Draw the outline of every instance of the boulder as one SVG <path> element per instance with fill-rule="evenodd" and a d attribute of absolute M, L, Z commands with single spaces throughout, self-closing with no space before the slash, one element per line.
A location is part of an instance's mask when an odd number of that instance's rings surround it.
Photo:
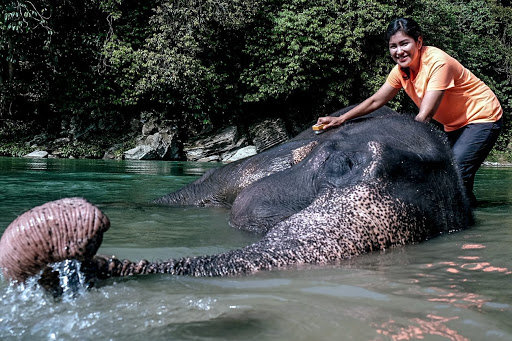
<path fill-rule="evenodd" d="M 246 139 L 244 138 L 239 139 L 238 129 L 234 126 L 230 126 L 216 134 L 209 136 L 197 139 L 195 141 L 184 144 L 184 152 L 188 161 L 218 161 L 222 160 L 221 154 L 222 155 L 228 152 L 233 152 L 239 149 L 246 143 Z"/>
<path fill-rule="evenodd" d="M 125 151 L 123 155 L 125 159 L 130 160 L 152 160 L 156 159 L 156 155 L 149 145 L 139 145 L 127 151 Z"/>
<path fill-rule="evenodd" d="M 157 119 L 153 118 L 151 118 L 143 124 L 142 129 L 142 135 L 144 136 L 148 136 L 157 132 L 160 130 L 159 127 Z"/>
<path fill-rule="evenodd" d="M 156 154 L 158 159 L 163 160 L 174 160 L 179 158 L 179 149 L 177 141 L 177 132 L 161 131 L 154 134 L 147 136 L 144 141 L 144 144 L 149 146 L 153 149 Z"/>
<path fill-rule="evenodd" d="M 278 118 L 276 119 L 268 119 L 253 125 L 249 129 L 250 136 L 257 151 L 260 152 L 285 141 L 289 139 L 289 135 L 286 128 L 285 123 L 282 119 Z"/>
<path fill-rule="evenodd" d="M 201 158 L 196 161 L 200 162 L 220 162 L 221 160 L 219 155 L 212 155 L 210 156 Z"/>
<path fill-rule="evenodd" d="M 167 129 L 141 138 L 137 146 L 125 152 L 124 153 L 124 158 L 132 160 L 175 160 L 179 159 L 179 146 L 177 140 L 177 132 L 171 129 Z"/>
<path fill-rule="evenodd" d="M 64 138 L 59 138 L 54 140 L 52 143 L 55 145 L 63 145 L 67 144 L 71 142 L 70 138 L 66 137 L 62 137 Z"/>
<path fill-rule="evenodd" d="M 37 150 L 30 153 L 23 156 L 23 157 L 28 158 L 47 158 L 49 154 L 47 151 Z"/>
<path fill-rule="evenodd" d="M 223 162 L 232 162 L 257 154 L 257 150 L 256 146 L 250 145 L 237 150 L 235 152 L 227 153 L 223 156 L 222 161 Z"/>

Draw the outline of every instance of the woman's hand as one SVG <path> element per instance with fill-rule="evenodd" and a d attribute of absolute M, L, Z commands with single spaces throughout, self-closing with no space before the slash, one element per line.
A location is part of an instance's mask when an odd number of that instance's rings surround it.
<path fill-rule="evenodd" d="M 317 121 L 317 124 L 324 124 L 323 130 L 328 129 L 330 128 L 339 126 L 343 124 L 346 120 L 343 116 L 343 115 L 338 117 L 329 116 L 323 117 L 319 117 Z"/>
<path fill-rule="evenodd" d="M 342 115 L 338 117 L 326 116 L 328 117 L 320 117 L 317 122 L 317 124 L 324 124 L 323 130 L 342 125 L 347 121 L 367 114 L 383 106 L 390 100 L 396 96 L 400 89 L 392 87 L 389 83 L 385 82 L 377 92 L 358 105 Z"/>

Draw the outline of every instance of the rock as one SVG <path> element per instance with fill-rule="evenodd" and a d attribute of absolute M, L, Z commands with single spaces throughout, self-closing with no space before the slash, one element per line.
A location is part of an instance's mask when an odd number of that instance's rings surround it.
<path fill-rule="evenodd" d="M 178 145 L 176 141 L 176 133 L 171 134 L 164 132 L 160 132 L 148 136 L 145 141 L 145 144 L 148 145 L 154 149 L 159 159 L 164 160 L 168 160 L 177 159 L 179 156 L 179 149 Z"/>
<path fill-rule="evenodd" d="M 221 155 L 227 152 L 235 151 L 244 145 L 246 142 L 246 138 L 238 139 L 238 129 L 234 126 L 230 126 L 217 134 L 195 140 L 194 142 L 185 144 L 184 149 L 187 161 L 221 160 Z"/>
<path fill-rule="evenodd" d="M 116 144 L 108 149 L 104 154 L 103 159 L 119 159 L 120 157 L 120 152 L 122 149 L 123 145 L 121 144 Z"/>
<path fill-rule="evenodd" d="M 159 131 L 159 128 L 157 124 L 157 120 L 154 118 L 152 118 L 143 124 L 142 129 L 142 135 L 144 136 L 148 136 L 155 133 Z"/>
<path fill-rule="evenodd" d="M 143 126 L 141 120 L 136 119 L 132 119 L 130 122 L 129 127 L 130 125 L 130 130 L 129 134 L 132 135 L 136 136 Z"/>
<path fill-rule="evenodd" d="M 206 158 L 206 154 L 203 148 L 198 148 L 188 149 L 188 147 L 186 145 L 184 148 L 184 153 L 185 151 L 187 161 L 198 161 Z"/>
<path fill-rule="evenodd" d="M 285 124 L 283 120 L 279 118 L 275 119 L 268 119 L 261 122 L 253 125 L 249 128 L 249 132 L 251 136 L 254 145 L 255 145 L 257 152 L 260 152 L 285 141 L 289 139 L 289 135 L 286 129 Z"/>
<path fill-rule="evenodd" d="M 176 131 L 172 131 L 168 132 L 158 132 L 141 139 L 136 147 L 129 150 L 124 153 L 124 158 L 134 160 L 175 160 L 179 159 L 179 147 L 177 141 L 177 135 Z"/>
<path fill-rule="evenodd" d="M 23 157 L 28 158 L 47 158 L 49 154 L 47 151 L 46 151 L 37 150 L 30 153 L 23 156 Z"/>
<path fill-rule="evenodd" d="M 512 163 L 508 162 L 498 162 L 488 161 L 484 161 L 483 164 L 484 166 L 493 167 L 512 167 Z"/>
<path fill-rule="evenodd" d="M 106 150 L 103 156 L 103 159 L 107 160 L 111 159 L 110 160 L 117 158 L 116 157 L 115 153 L 116 147 L 111 147 L 107 150 Z"/>
<path fill-rule="evenodd" d="M 229 153 L 229 155 L 225 155 L 222 159 L 223 162 L 232 162 L 257 154 L 257 149 L 256 147 L 251 145 L 252 146 L 247 146 L 237 150 L 233 153 Z"/>
<path fill-rule="evenodd" d="M 42 133 L 40 134 L 35 136 L 29 143 L 31 146 L 35 145 L 39 145 L 43 144 L 48 140 L 48 136 L 44 133 Z"/>
<path fill-rule="evenodd" d="M 71 142 L 71 140 L 67 137 L 62 137 L 64 138 L 59 138 L 53 141 L 53 144 L 58 145 L 67 144 Z"/>
<path fill-rule="evenodd" d="M 52 151 L 52 154 L 50 154 L 55 158 L 59 158 L 63 157 L 63 152 L 60 150 L 56 150 Z M 48 156 L 49 158 L 50 156 L 50 155 Z"/>
<path fill-rule="evenodd" d="M 152 160 L 156 159 L 156 155 L 150 146 L 146 145 L 139 145 L 129 150 L 124 152 L 124 158 L 128 160 Z"/>

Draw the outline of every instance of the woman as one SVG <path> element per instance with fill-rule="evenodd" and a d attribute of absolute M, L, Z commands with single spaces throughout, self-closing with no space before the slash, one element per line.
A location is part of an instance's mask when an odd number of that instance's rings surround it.
<path fill-rule="evenodd" d="M 387 34 L 390 54 L 396 64 L 388 76 L 386 81 L 376 93 L 346 113 L 338 117 L 319 117 L 317 124 L 324 124 L 324 129 L 340 125 L 348 120 L 365 115 L 379 108 L 395 97 L 402 87 L 420 109 L 415 119 L 421 122 L 428 122 L 431 118 L 443 124 L 446 133 L 462 176 L 470 202 L 475 205 L 476 201 L 473 191 L 473 183 L 476 172 L 496 142 L 502 125 L 502 107 L 491 89 L 456 60 L 438 48 L 423 45 L 423 39 L 419 25 L 413 19 L 401 18 L 393 21 L 388 27 Z"/>

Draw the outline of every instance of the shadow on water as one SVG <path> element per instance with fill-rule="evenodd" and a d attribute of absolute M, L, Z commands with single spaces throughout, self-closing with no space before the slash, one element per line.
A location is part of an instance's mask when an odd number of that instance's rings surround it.
<path fill-rule="evenodd" d="M 182 323 L 172 323 L 165 326 L 152 329 L 147 332 L 147 336 L 159 338 L 171 335 L 174 339 L 188 340 L 186 339 L 201 340 L 260 340 L 265 332 L 271 330 L 276 330 L 271 314 L 267 314 L 262 317 L 261 313 L 251 312 L 244 312 L 241 314 L 228 314 L 217 317 L 208 321 L 198 321 Z M 125 336 L 130 338 L 130 335 Z"/>

